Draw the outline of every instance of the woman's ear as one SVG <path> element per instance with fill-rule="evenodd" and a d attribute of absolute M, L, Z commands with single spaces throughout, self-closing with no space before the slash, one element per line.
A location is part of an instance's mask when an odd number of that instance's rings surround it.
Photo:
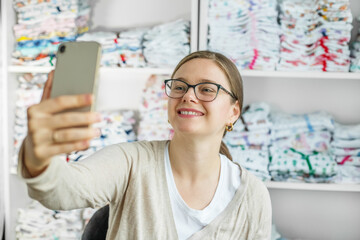
<path fill-rule="evenodd" d="M 240 116 L 241 112 L 239 102 L 237 99 L 235 103 L 231 105 L 230 115 L 231 121 L 233 124 Z"/>

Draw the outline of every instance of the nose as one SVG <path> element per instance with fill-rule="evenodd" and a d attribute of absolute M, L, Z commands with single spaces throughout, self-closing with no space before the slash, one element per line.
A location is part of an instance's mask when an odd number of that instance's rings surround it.
<path fill-rule="evenodd" d="M 198 102 L 198 100 L 195 93 L 195 88 L 193 87 L 189 87 L 187 91 L 182 98 L 183 102 L 189 101 L 192 102 L 196 102 L 194 103 Z"/>

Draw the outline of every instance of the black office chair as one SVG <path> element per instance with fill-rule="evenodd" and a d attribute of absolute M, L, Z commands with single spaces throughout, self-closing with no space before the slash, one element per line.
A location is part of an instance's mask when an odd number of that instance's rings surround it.
<path fill-rule="evenodd" d="M 108 228 L 109 209 L 109 205 L 107 205 L 103 207 L 96 211 L 89 221 L 85 228 L 81 239 L 84 240 L 105 240 Z"/>

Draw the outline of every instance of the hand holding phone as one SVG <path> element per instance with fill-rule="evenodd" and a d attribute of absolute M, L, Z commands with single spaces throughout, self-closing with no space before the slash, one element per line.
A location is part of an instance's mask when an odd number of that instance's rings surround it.
<path fill-rule="evenodd" d="M 100 130 L 89 127 L 94 123 L 101 121 L 100 114 L 88 110 L 94 109 L 97 84 L 97 75 L 99 64 L 101 50 L 98 43 L 90 42 L 69 43 L 62 44 L 59 48 L 56 69 L 49 74 L 48 79 L 45 85 L 42 99 L 40 103 L 32 106 L 28 110 L 28 134 L 23 143 L 21 156 L 30 177 L 35 177 L 42 173 L 50 163 L 51 158 L 56 155 L 76 151 L 83 150 L 89 147 L 89 142 L 92 138 L 100 136 Z"/>

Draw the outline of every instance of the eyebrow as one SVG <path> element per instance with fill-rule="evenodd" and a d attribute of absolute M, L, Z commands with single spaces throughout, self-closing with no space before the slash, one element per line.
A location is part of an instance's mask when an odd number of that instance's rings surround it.
<path fill-rule="evenodd" d="M 207 79 L 201 79 L 200 82 L 203 83 L 211 83 L 220 84 L 215 81 Z M 176 79 L 181 80 L 187 82 L 189 82 L 184 78 L 180 77 L 178 78 L 173 78 Z"/>

